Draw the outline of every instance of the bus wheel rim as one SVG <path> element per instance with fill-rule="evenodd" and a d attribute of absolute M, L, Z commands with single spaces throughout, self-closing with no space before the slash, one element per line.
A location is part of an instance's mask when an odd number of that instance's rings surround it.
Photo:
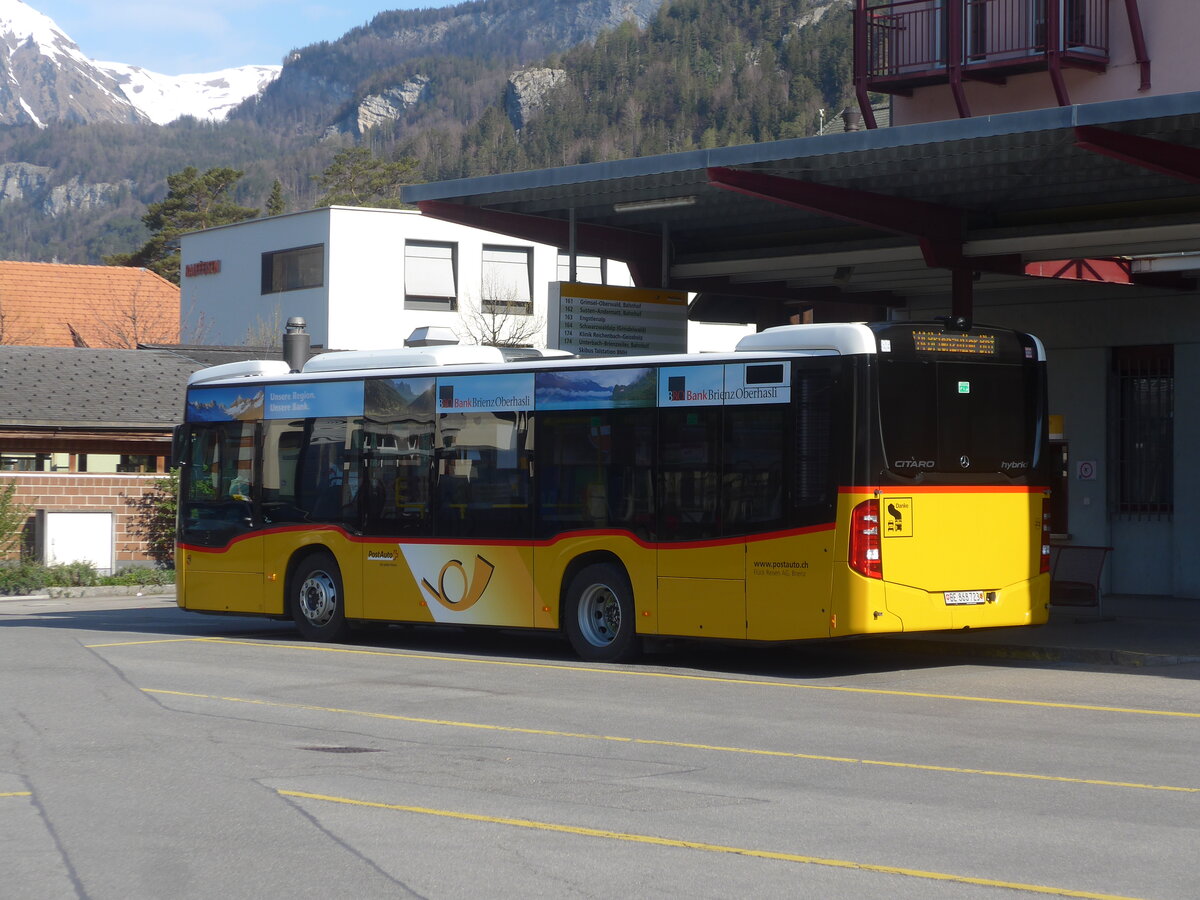
<path fill-rule="evenodd" d="M 606 646 L 612 643 L 620 632 L 622 616 L 620 602 L 614 591 L 605 584 L 596 584 L 588 588 L 581 597 L 578 610 L 578 623 L 583 637 L 591 644 L 598 647 Z"/>
<path fill-rule="evenodd" d="M 337 610 L 337 595 L 336 584 L 328 573 L 321 571 L 313 571 L 300 586 L 299 601 L 302 615 L 313 626 L 320 627 L 329 623 Z"/>

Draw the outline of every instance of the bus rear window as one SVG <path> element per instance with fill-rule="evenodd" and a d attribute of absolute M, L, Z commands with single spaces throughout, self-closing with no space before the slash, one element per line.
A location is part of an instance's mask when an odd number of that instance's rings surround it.
<path fill-rule="evenodd" d="M 1030 474 L 1040 461 L 1036 458 L 1041 410 L 1036 367 L 1025 365 L 901 359 L 880 360 L 879 389 L 880 421 L 886 466 L 898 474 L 911 477 L 926 472 L 965 474 L 1001 473 L 1014 478 Z"/>

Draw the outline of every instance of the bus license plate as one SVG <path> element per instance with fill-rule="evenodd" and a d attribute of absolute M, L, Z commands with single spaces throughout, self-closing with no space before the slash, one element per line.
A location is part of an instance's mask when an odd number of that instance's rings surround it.
<path fill-rule="evenodd" d="M 986 593 L 983 591 L 948 591 L 944 593 L 945 601 L 946 605 L 973 605 L 984 604 L 986 601 Z"/>

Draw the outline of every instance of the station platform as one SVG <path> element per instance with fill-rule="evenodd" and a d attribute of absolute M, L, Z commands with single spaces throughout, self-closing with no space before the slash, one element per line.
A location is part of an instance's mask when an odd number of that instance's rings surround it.
<path fill-rule="evenodd" d="M 1099 607 L 1052 607 L 1049 622 L 1043 626 L 913 634 L 897 634 L 865 639 L 883 651 L 932 654 L 968 658 L 987 658 L 1140 667 L 1200 663 L 1200 600 L 1132 595 L 1104 595 Z"/>

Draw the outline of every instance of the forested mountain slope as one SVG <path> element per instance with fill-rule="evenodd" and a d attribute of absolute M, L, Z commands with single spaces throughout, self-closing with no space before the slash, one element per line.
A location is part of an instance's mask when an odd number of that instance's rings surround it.
<path fill-rule="evenodd" d="M 575 3 L 521 0 L 480 0 L 445 9 L 386 13 L 337 40 L 302 48 L 285 60 L 282 75 L 257 101 L 247 101 L 227 122 L 209 123 L 186 118 L 166 126 L 104 123 L 0 128 L 0 258 L 97 263 L 104 254 L 132 250 L 147 238 L 139 219 L 147 203 L 163 198 L 166 176 L 185 167 L 231 166 L 245 171 L 236 200 L 247 206 L 263 206 L 275 178 L 280 179 L 289 209 L 309 208 L 321 193 L 313 181 L 338 150 L 360 143 L 380 156 L 415 156 L 423 180 L 438 180 L 814 134 L 822 107 L 833 115 L 849 102 L 852 87 L 850 5 L 846 0 L 584 0 Z M 598 21 L 620 23 L 601 31 Z"/>

